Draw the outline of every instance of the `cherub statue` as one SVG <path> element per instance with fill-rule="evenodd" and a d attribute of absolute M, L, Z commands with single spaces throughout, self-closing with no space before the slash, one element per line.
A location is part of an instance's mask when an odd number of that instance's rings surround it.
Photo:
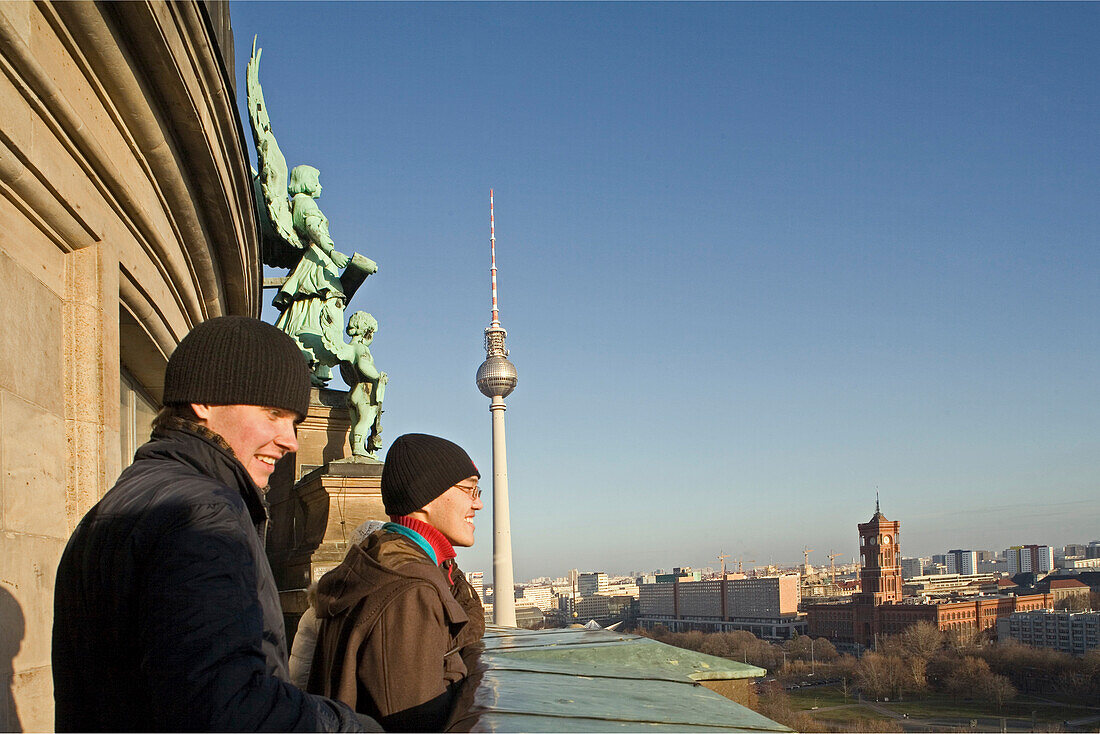
<path fill-rule="evenodd" d="M 379 325 L 373 315 L 359 310 L 350 316 L 346 330 L 351 339 L 350 344 L 343 341 L 336 319 L 338 314 L 336 309 L 326 307 L 322 313 L 323 328 L 321 335 L 325 348 L 340 359 L 341 376 L 351 388 L 347 400 L 352 423 L 351 434 L 352 456 L 373 456 L 381 447 L 381 424 L 382 404 L 389 376 L 376 368 L 369 348 Z"/>
<path fill-rule="evenodd" d="M 357 253 L 350 257 L 336 250 L 328 228 L 328 221 L 315 201 L 321 194 L 318 169 L 307 165 L 296 166 L 290 174 L 288 187 L 286 160 L 274 136 L 258 76 L 258 69 L 262 49 L 257 49 L 254 40 L 252 54 L 246 72 L 248 107 L 260 170 L 254 177 L 261 229 L 262 259 L 265 265 L 292 270 L 272 302 L 281 313 L 274 324 L 295 339 L 310 365 L 313 385 L 323 387 L 331 378 L 331 368 L 340 362 L 337 356 L 326 348 L 322 339 L 322 313 L 329 310 L 342 326 L 344 307 L 367 276 L 377 272 L 377 263 Z"/>

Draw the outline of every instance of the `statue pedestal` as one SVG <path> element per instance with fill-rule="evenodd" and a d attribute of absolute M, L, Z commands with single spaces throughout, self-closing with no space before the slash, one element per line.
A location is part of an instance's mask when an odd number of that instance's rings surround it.
<path fill-rule="evenodd" d="M 380 490 L 383 463 L 377 460 L 344 457 L 350 455 L 348 436 L 350 425 L 345 402 L 347 392 L 313 389 L 309 413 L 298 429 L 299 452 L 283 459 L 276 467 L 267 496 L 271 519 L 267 537 L 267 553 L 282 600 L 289 636 L 306 606 L 306 589 L 342 561 L 348 550 L 353 531 L 366 520 L 386 520 Z"/>
<path fill-rule="evenodd" d="M 380 491 L 382 463 L 355 463 L 333 462 L 312 471 L 292 487 L 284 502 L 272 507 L 272 528 L 268 542 L 268 552 L 278 587 L 282 590 L 305 589 L 342 561 L 348 550 L 353 531 L 366 520 L 389 520 L 384 511 Z"/>
<path fill-rule="evenodd" d="M 350 455 L 349 433 L 350 421 L 346 403 L 348 393 L 344 391 L 312 388 L 307 416 L 298 426 L 297 436 L 299 444 L 299 451 L 281 460 L 277 465 L 271 479 L 268 500 L 274 504 L 277 493 L 288 489 L 306 475 L 329 462 L 342 459 Z"/>

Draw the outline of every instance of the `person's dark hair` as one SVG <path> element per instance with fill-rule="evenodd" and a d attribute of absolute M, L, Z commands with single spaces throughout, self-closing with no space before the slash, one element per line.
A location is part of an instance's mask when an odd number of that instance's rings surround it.
<path fill-rule="evenodd" d="M 200 423 L 199 419 L 192 409 L 190 404 L 186 403 L 166 404 L 160 409 L 154 418 L 151 426 L 153 434 L 166 428 L 168 424 L 176 420 L 182 420 L 194 423 Z"/>

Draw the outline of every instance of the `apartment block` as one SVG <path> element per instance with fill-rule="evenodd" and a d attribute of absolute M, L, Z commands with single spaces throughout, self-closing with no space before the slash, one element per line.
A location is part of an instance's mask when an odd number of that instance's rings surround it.
<path fill-rule="evenodd" d="M 537 585 L 529 585 L 524 587 L 522 593 L 522 599 L 527 603 L 538 608 L 544 612 L 556 607 L 557 605 L 552 586 L 548 584 L 541 584 Z"/>
<path fill-rule="evenodd" d="M 1054 569 L 1053 548 L 1046 545 L 1022 545 L 1009 548 L 1005 551 L 1009 574 L 1014 575 L 1018 573 L 1049 573 Z"/>
<path fill-rule="evenodd" d="M 997 621 L 998 639 L 1013 639 L 1031 646 L 1049 648 L 1076 655 L 1082 655 L 1089 650 L 1100 647 L 1100 612 L 1079 612 L 1075 613 L 1042 610 L 1026 612 L 1018 612 Z"/>
<path fill-rule="evenodd" d="M 924 575 L 924 559 L 920 558 L 902 558 L 900 564 L 903 579 L 906 580 L 915 577 Z"/>
<path fill-rule="evenodd" d="M 977 572 L 977 553 L 972 550 L 966 550 L 956 549 L 948 551 L 946 558 L 947 573 L 952 574 L 969 575 Z"/>

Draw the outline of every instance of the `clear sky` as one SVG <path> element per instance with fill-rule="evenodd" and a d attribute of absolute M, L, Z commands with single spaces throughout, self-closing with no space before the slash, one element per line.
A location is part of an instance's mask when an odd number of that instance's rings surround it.
<path fill-rule="evenodd" d="M 857 553 L 857 524 L 871 517 L 877 488 L 885 515 L 902 522 L 902 555 L 1100 539 L 1100 4 L 751 4 L 453 4 L 235 2 L 231 4 L 242 115 L 245 66 L 254 34 L 263 50 L 260 73 L 277 137 L 290 164 L 315 164 L 325 189 L 320 202 L 339 250 L 373 257 L 380 266 L 351 304 L 378 317 L 375 362 L 390 375 L 384 420 L 384 446 L 404 432 L 437 433 L 464 445 L 482 470 L 486 495 L 475 547 L 459 554 L 464 569 L 491 571 L 491 439 L 488 403 L 473 384 L 489 314 L 488 190 L 495 188 L 500 309 L 520 385 L 507 401 L 508 461 L 516 579 L 561 574 L 570 568 L 611 571 L 716 564 L 716 555 L 789 563 Z"/>

